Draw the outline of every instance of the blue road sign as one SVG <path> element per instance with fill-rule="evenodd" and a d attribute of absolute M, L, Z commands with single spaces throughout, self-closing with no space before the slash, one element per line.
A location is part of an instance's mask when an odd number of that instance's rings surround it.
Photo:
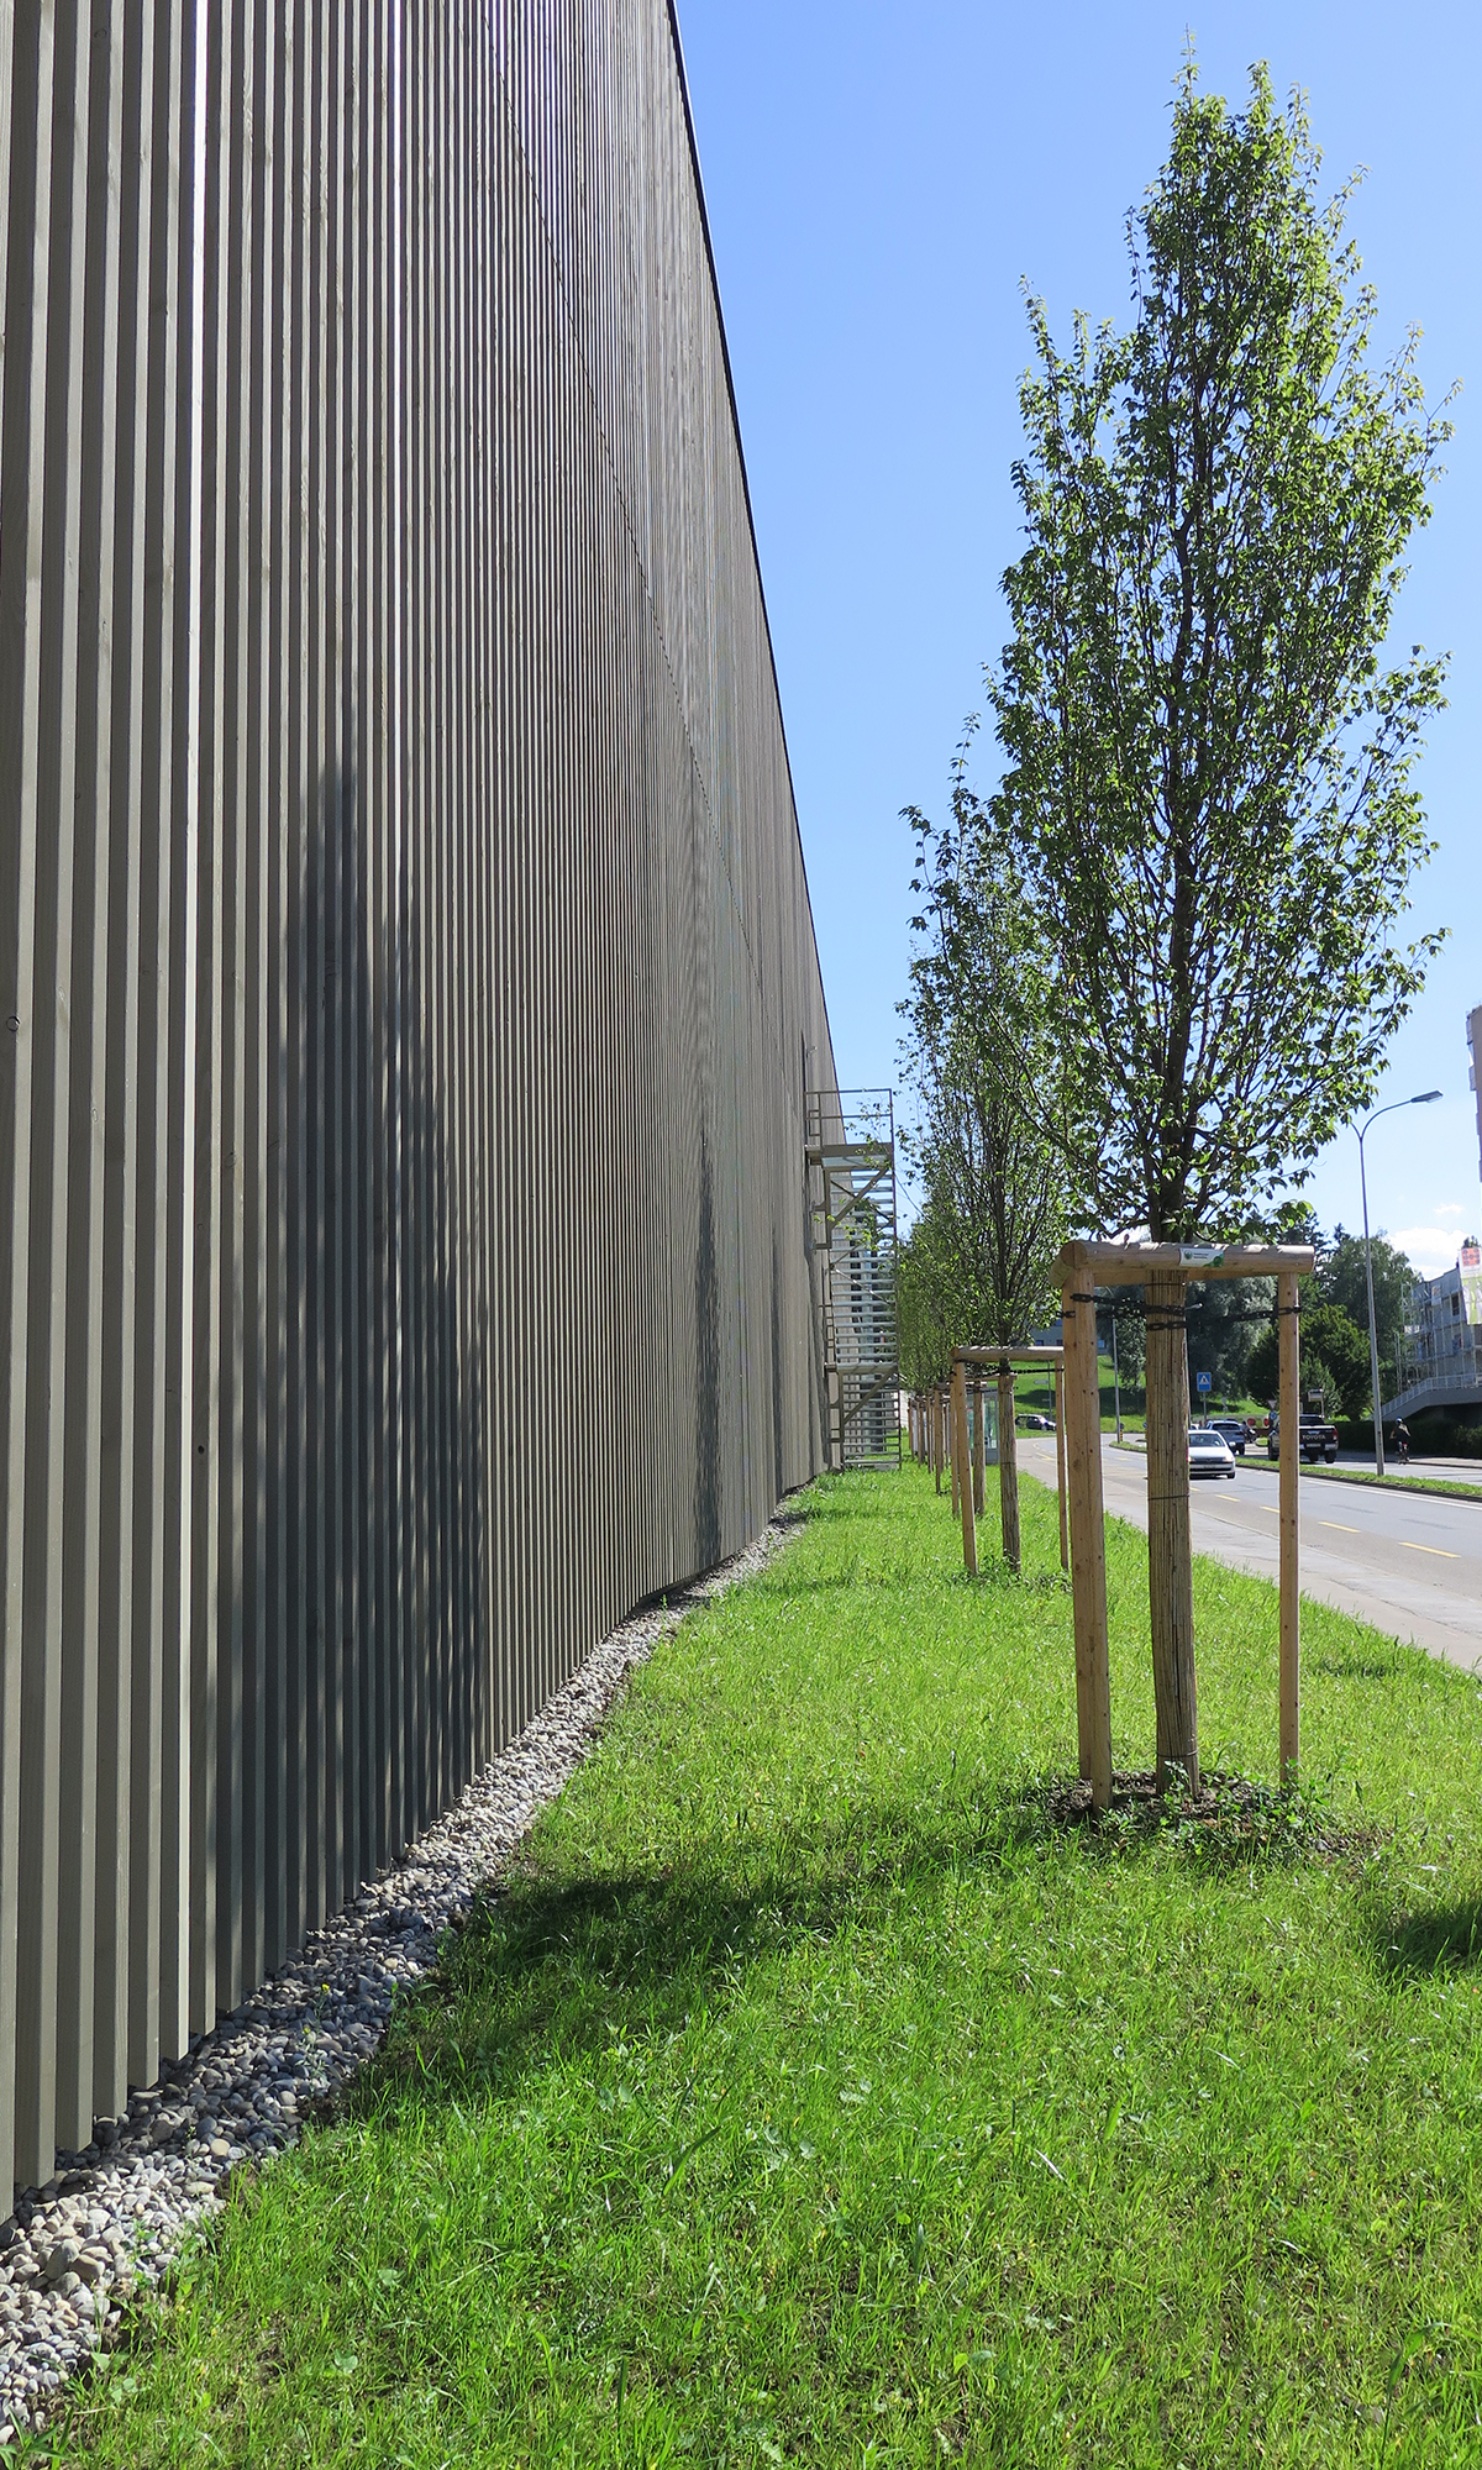
<path fill-rule="evenodd" d="M 1212 1391 L 1212 1376 L 1210 1372 L 1202 1370 L 1196 1373 L 1196 1387 L 1199 1392 L 1206 1393 Z"/>

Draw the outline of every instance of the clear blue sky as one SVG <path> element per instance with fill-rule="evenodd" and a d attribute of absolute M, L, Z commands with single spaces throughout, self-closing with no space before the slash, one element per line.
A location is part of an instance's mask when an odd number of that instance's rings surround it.
<path fill-rule="evenodd" d="M 1349 217 L 1390 338 L 1419 323 L 1427 386 L 1464 385 L 1432 525 L 1416 544 L 1399 630 L 1453 656 L 1450 709 L 1434 729 L 1423 781 L 1439 855 L 1416 887 L 1416 923 L 1450 923 L 1453 936 L 1394 1052 L 1381 1100 L 1440 1085 L 1446 1102 L 1386 1121 L 1369 1139 L 1371 1208 L 1431 1270 L 1453 1257 L 1455 1235 L 1482 1222 L 1477 1143 L 1464 1046 L 1465 1013 L 1482 999 L 1482 877 L 1477 828 L 1478 579 L 1482 564 L 1482 371 L 1478 371 L 1482 13 L 1474 0 L 1443 0 L 1421 13 L 1354 0 L 1189 8 L 1146 0 L 1072 0 L 1037 8 L 926 0 L 678 0 L 838 1062 L 847 1083 L 891 1082 L 907 948 L 909 841 L 897 811 L 909 800 L 940 808 L 951 750 L 1005 632 L 997 577 L 1017 551 L 1009 468 L 1019 438 L 1015 386 L 1028 357 L 1019 278 L 1044 295 L 1062 335 L 1074 309 L 1125 319 L 1128 296 L 1123 221 L 1163 158 L 1173 83 L 1189 28 L 1207 87 L 1243 98 L 1248 62 L 1264 57 L 1280 90 L 1302 84 L 1331 178 L 1369 167 Z M 1324 1221 L 1358 1221 L 1356 1150 L 1350 1133 L 1321 1162 L 1312 1197 Z"/>

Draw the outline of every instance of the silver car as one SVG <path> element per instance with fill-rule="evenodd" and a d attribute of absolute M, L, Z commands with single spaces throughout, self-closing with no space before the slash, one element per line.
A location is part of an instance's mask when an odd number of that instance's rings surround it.
<path fill-rule="evenodd" d="M 1235 1458 L 1223 1435 L 1213 1428 L 1190 1428 L 1188 1435 L 1190 1477 L 1227 1477 L 1234 1481 L 1236 1473 Z"/>

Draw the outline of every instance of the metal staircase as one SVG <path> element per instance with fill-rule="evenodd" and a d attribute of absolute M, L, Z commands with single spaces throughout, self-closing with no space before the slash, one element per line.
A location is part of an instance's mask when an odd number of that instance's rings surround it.
<path fill-rule="evenodd" d="M 808 1093 L 806 1139 L 815 1285 L 820 1327 L 824 1416 L 832 1467 L 897 1467 L 901 1461 L 900 1378 L 896 1293 L 897 1219 L 893 1094 L 889 1089 Z"/>

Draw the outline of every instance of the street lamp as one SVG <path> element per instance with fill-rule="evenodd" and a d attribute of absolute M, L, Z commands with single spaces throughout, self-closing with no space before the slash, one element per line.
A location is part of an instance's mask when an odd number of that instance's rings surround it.
<path fill-rule="evenodd" d="M 1381 1116 L 1406 1106 L 1431 1103 L 1442 1097 L 1440 1090 L 1433 1090 L 1375 1111 L 1356 1132 L 1359 1145 L 1370 1350 L 1373 1429 L 1376 1475 L 1382 1479 L 1385 1470 L 1375 1301 L 1367 1201 L 1364 1144 L 1367 1132 Z"/>

